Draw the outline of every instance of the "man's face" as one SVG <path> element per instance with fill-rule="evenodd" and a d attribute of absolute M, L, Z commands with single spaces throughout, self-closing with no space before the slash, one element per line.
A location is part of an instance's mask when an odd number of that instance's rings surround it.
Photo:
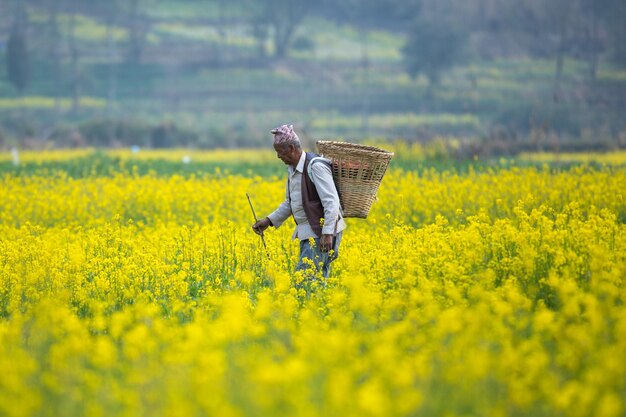
<path fill-rule="evenodd" d="M 278 158 L 283 161 L 287 165 L 293 166 L 297 165 L 299 159 L 299 155 L 296 147 L 292 144 L 284 145 L 278 144 L 273 146 L 275 150 Z"/>

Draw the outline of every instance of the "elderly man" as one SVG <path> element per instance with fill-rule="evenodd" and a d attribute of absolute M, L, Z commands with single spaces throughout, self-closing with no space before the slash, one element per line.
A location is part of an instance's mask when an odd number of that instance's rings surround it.
<path fill-rule="evenodd" d="M 342 216 L 339 197 L 332 176 L 330 161 L 312 152 L 303 152 L 300 141 L 293 129 L 293 125 L 282 125 L 270 131 L 274 136 L 274 148 L 278 158 L 288 165 L 288 172 L 286 198 L 275 211 L 252 226 L 253 230 L 260 235 L 270 226 L 277 228 L 289 217 L 293 215 L 296 225 L 292 238 L 300 240 L 300 259 L 295 271 L 306 270 L 312 265 L 328 279 L 331 262 L 337 257 L 342 234 L 346 226 Z"/>

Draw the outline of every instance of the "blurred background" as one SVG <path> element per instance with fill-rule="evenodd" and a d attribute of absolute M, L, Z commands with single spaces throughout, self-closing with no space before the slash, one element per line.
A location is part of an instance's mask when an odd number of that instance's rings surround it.
<path fill-rule="evenodd" d="M 326 139 L 358 142 L 381 139 L 423 143 L 443 138 L 469 154 L 512 154 L 529 151 L 613 150 L 626 147 L 626 1 L 620 0 L 235 0 L 0 0 L 0 148 L 34 149 L 80 147 L 209 148 L 269 147 L 271 127 L 290 122 L 305 141 Z"/>

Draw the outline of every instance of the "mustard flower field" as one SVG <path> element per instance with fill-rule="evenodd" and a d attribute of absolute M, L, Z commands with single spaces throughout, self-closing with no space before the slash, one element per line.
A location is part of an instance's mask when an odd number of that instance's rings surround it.
<path fill-rule="evenodd" d="M 254 171 L 177 173 L 134 171 L 132 158 L 123 155 L 128 171 L 75 176 L 53 166 L 83 154 L 24 156 L 22 161 L 51 162 L 45 168 L 28 174 L 6 170 L 0 178 L 0 416 L 8 416 L 460 416 L 626 416 L 626 158 L 622 155 L 600 165 L 584 161 L 567 167 L 533 164 L 470 165 L 466 170 L 389 168 L 368 219 L 350 219 L 328 283 L 291 273 L 297 261 L 297 244 L 291 241 L 292 224 L 266 231 L 267 252 L 249 226 L 254 222 L 245 194 L 249 192 L 259 217 L 270 213 L 284 197 L 283 175 L 256 175 Z M 284 169 L 271 153 L 235 153 L 213 157 L 254 160 Z"/>

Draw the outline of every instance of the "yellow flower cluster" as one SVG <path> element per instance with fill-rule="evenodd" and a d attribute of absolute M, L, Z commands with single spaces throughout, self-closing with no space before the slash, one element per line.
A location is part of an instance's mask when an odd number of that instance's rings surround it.
<path fill-rule="evenodd" d="M 66 416 L 207 415 L 232 416 L 623 416 L 626 411 L 626 242 L 626 170 L 619 167 L 567 169 L 511 168 L 463 173 L 389 171 L 368 220 L 350 219 L 330 280 L 300 285 L 303 277 L 293 273 L 299 247 L 290 240 L 291 225 L 266 231 L 267 253 L 250 227 L 253 221 L 245 194 L 249 191 L 258 215 L 268 214 L 284 197 L 284 179 L 237 176 L 121 175 L 75 179 L 59 172 L 46 176 L 3 176 L 0 186 L 0 416 L 62 415 Z"/>
<path fill-rule="evenodd" d="M 571 153 L 567 152 L 561 153 L 525 153 L 520 155 L 519 159 L 524 161 L 545 162 L 554 162 L 554 161 L 563 163 L 576 162 L 595 163 L 609 165 L 626 165 L 626 151 L 613 151 L 615 152 L 601 153 Z"/>
<path fill-rule="evenodd" d="M 95 151 L 92 147 L 82 149 L 54 149 L 43 151 L 24 151 L 19 153 L 21 162 L 32 162 L 36 163 L 69 161 L 94 155 L 96 152 L 100 152 L 105 155 L 125 161 L 150 161 L 161 160 L 179 162 L 186 160 L 196 162 L 250 162 L 275 163 L 276 159 L 274 151 L 268 150 L 248 149 L 226 149 L 207 151 L 203 150 L 181 149 L 145 150 L 140 148 L 134 149 L 115 149 Z M 1 152 L 0 157 L 0 162 L 7 162 L 13 160 L 10 152 Z"/>

